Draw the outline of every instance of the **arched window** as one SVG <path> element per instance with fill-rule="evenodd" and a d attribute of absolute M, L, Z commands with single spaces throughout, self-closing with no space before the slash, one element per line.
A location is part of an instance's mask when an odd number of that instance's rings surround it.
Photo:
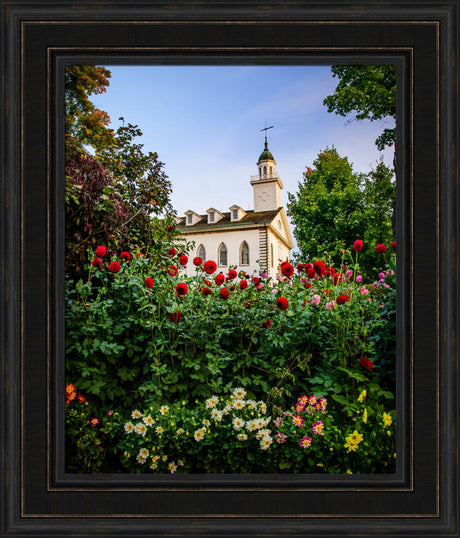
<path fill-rule="evenodd" d="M 249 265 L 249 248 L 248 244 L 244 241 L 241 245 L 240 250 L 240 265 Z"/>
<path fill-rule="evenodd" d="M 197 256 L 201 258 L 202 258 L 203 262 L 207 261 L 206 260 L 206 253 L 205 249 L 203 245 L 200 245 L 197 251 Z"/>
<path fill-rule="evenodd" d="M 274 267 L 274 254 L 273 243 L 271 243 L 270 248 L 271 263 L 271 267 Z"/>
<path fill-rule="evenodd" d="M 272 171 L 273 169 L 271 165 L 269 169 L 270 174 L 270 178 L 272 175 Z"/>
<path fill-rule="evenodd" d="M 268 167 L 264 166 L 264 176 L 267 176 L 267 168 Z"/>
<path fill-rule="evenodd" d="M 218 250 L 218 255 L 219 265 L 222 266 L 226 266 L 228 265 L 227 256 L 227 248 L 225 244 L 221 243 Z"/>

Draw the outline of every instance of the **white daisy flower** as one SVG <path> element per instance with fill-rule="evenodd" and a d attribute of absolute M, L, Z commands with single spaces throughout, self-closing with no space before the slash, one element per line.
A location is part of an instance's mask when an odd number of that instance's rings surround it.
<path fill-rule="evenodd" d="M 139 456 L 145 459 L 149 456 L 149 452 L 148 449 L 144 448 L 141 448 L 139 451 Z"/>
<path fill-rule="evenodd" d="M 207 399 L 205 403 L 207 409 L 213 409 L 218 404 L 219 400 L 219 398 L 218 397 L 213 395 L 211 398 Z"/>
<path fill-rule="evenodd" d="M 169 407 L 166 405 L 164 405 L 160 407 L 160 413 L 163 415 L 167 414 L 169 411 Z"/>
<path fill-rule="evenodd" d="M 136 424 L 134 428 L 135 433 L 136 433 L 142 436 L 145 436 L 147 429 L 145 425 L 141 422 L 137 424 Z"/>
<path fill-rule="evenodd" d="M 271 435 L 271 430 L 267 429 L 261 429 L 257 432 L 256 437 L 259 440 L 265 437 L 270 437 Z"/>
<path fill-rule="evenodd" d="M 265 402 L 261 401 L 257 402 L 257 403 L 259 407 L 260 412 L 263 414 L 265 414 L 267 410 L 267 406 L 266 406 Z"/>
<path fill-rule="evenodd" d="M 177 467 L 175 463 L 173 462 L 172 462 L 168 464 L 168 469 L 172 475 L 177 469 Z"/>
<path fill-rule="evenodd" d="M 156 455 L 152 457 L 152 461 L 153 463 L 157 463 L 160 459 L 160 456 Z"/>
<path fill-rule="evenodd" d="M 260 442 L 260 448 L 263 450 L 268 450 L 273 441 L 272 438 L 266 437 L 264 437 Z"/>
<path fill-rule="evenodd" d="M 223 415 L 225 415 L 229 413 L 232 409 L 232 405 L 231 403 L 227 403 L 225 407 L 224 407 L 222 411 Z"/>
<path fill-rule="evenodd" d="M 155 470 L 157 469 L 158 465 L 157 463 L 153 463 L 150 465 L 150 469 Z"/>
<path fill-rule="evenodd" d="M 256 408 L 257 404 L 258 403 L 254 400 L 246 400 L 246 407 L 250 410 L 252 410 Z"/>
<path fill-rule="evenodd" d="M 184 434 L 184 430 L 183 428 L 179 428 L 176 432 L 177 435 L 181 435 Z"/>
<path fill-rule="evenodd" d="M 205 419 L 201 422 L 207 427 L 209 427 L 211 424 L 209 420 Z"/>
<path fill-rule="evenodd" d="M 132 410 L 131 416 L 133 419 L 137 419 L 142 417 L 142 415 L 140 411 L 138 410 L 134 410 L 133 412 Z"/>
<path fill-rule="evenodd" d="M 184 462 L 182 460 L 178 460 L 177 464 L 181 467 L 184 466 Z"/>
<path fill-rule="evenodd" d="M 244 399 L 245 395 L 246 396 L 246 390 L 240 387 L 236 387 L 233 392 L 233 396 L 238 399 Z"/>
<path fill-rule="evenodd" d="M 246 441 L 248 438 L 247 434 L 243 433 L 239 433 L 237 436 L 237 439 L 240 441 Z"/>
<path fill-rule="evenodd" d="M 145 464 L 147 459 L 142 457 L 138 454 L 136 458 L 136 461 L 141 464 Z"/>
<path fill-rule="evenodd" d="M 168 458 L 168 457 L 167 455 L 163 455 L 162 458 L 161 458 L 163 462 L 166 462 Z"/>
<path fill-rule="evenodd" d="M 160 426 L 158 426 L 155 428 L 155 432 L 159 435 L 161 435 L 164 431 L 164 429 Z"/>
<path fill-rule="evenodd" d="M 134 425 L 130 422 L 126 422 L 128 423 L 125 423 L 124 428 L 125 432 L 130 433 L 132 433 L 134 429 Z"/>
<path fill-rule="evenodd" d="M 244 427 L 245 423 L 245 421 L 238 417 L 234 417 L 232 422 L 234 430 L 239 430 Z"/>
<path fill-rule="evenodd" d="M 256 420 L 252 419 L 254 420 L 247 421 L 246 424 L 246 429 L 249 431 L 254 431 L 259 428 L 257 428 Z"/>
<path fill-rule="evenodd" d="M 219 410 L 215 409 L 212 409 L 211 413 L 211 417 L 214 421 L 219 422 L 222 420 L 223 416 L 223 412 Z"/>
<path fill-rule="evenodd" d="M 196 430 L 194 434 L 194 436 L 195 440 L 199 442 L 200 441 L 204 438 L 206 430 L 206 428 L 201 428 L 197 430 Z"/>
<path fill-rule="evenodd" d="M 154 423 L 155 422 L 153 418 L 150 415 L 143 418 L 143 421 L 146 426 L 152 426 Z"/>
<path fill-rule="evenodd" d="M 237 410 L 240 410 L 244 408 L 245 404 L 244 400 L 240 399 L 236 399 L 233 403 L 233 408 Z"/>

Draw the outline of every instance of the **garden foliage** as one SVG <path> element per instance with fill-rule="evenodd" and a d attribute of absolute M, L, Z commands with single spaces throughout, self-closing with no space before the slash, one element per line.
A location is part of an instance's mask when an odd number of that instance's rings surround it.
<path fill-rule="evenodd" d="M 111 252 L 102 245 L 90 253 L 86 280 L 66 281 L 66 374 L 69 383 L 90 402 L 85 411 L 102 422 L 93 427 L 85 413 L 80 425 L 83 431 L 97 427 L 105 437 L 105 449 L 130 472 L 387 472 L 394 467 L 394 435 L 382 422 L 394 405 L 394 335 L 395 266 L 392 258 L 373 283 L 365 283 L 359 269 L 359 255 L 364 243 L 356 240 L 352 254 L 344 250 L 340 264 L 334 267 L 327 258 L 293 266 L 283 262 L 278 278 L 272 282 L 264 272 L 251 275 L 234 268 L 219 274 L 215 262 L 187 258 L 188 245 L 180 243 L 172 224 L 156 220 L 157 233 L 163 238 L 146 251 Z M 302 394 L 312 395 L 301 410 L 293 403 Z M 375 257 L 385 266 L 385 246 L 380 244 Z M 182 268 L 194 263 L 195 275 L 187 278 Z M 252 430 L 246 425 L 255 419 L 263 421 Z M 313 426 L 320 421 L 324 430 L 312 433 Z M 299 415 L 301 424 L 293 422 L 293 415 Z"/>

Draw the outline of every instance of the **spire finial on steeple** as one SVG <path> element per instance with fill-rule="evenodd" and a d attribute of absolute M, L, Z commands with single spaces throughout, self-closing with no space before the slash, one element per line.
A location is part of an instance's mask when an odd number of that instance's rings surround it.
<path fill-rule="evenodd" d="M 265 131 L 265 142 L 264 149 L 267 150 L 268 150 L 267 130 L 272 128 L 275 126 L 271 126 L 267 127 L 266 123 L 267 123 L 265 120 L 265 128 L 263 129 L 261 129 L 261 131 Z"/>

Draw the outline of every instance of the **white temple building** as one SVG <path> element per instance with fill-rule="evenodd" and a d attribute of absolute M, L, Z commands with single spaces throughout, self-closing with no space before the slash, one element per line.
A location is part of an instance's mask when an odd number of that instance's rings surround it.
<path fill-rule="evenodd" d="M 290 252 L 294 245 L 285 210 L 282 205 L 282 195 L 283 183 L 276 170 L 276 162 L 268 148 L 267 136 L 265 139 L 265 146 L 257 162 L 258 174 L 249 178 L 253 189 L 254 210 L 245 209 L 235 204 L 229 207 L 227 211 L 221 211 L 213 207 L 209 208 L 203 216 L 191 210 L 185 211 L 185 217 L 177 217 L 177 230 L 189 241 L 193 241 L 195 246 L 186 269 L 188 275 L 194 275 L 196 267 L 191 263 L 193 257 L 198 256 L 205 260 L 214 260 L 218 267 L 217 272 L 227 272 L 232 266 L 251 274 L 262 271 L 274 278 L 279 271 L 279 263 L 290 259 Z"/>

